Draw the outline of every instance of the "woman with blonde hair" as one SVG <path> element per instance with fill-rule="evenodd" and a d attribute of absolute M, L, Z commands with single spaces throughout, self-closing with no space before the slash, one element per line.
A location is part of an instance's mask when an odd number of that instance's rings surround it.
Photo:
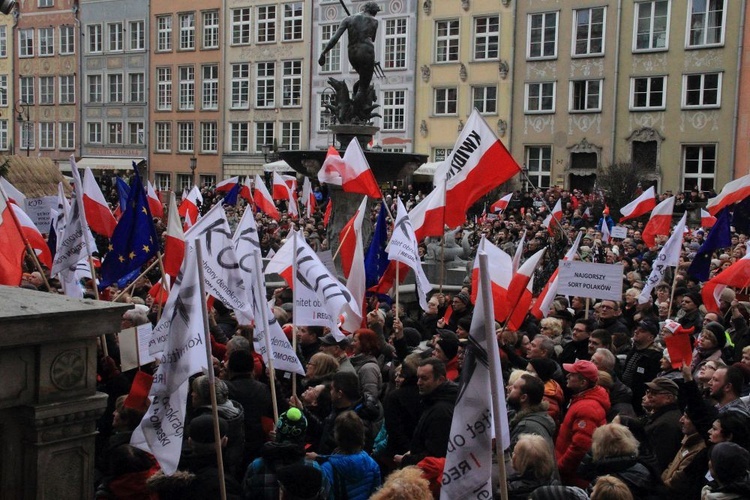
<path fill-rule="evenodd" d="M 598 479 L 592 491 L 590 498 L 592 500 L 633 500 L 634 498 L 632 493 L 624 482 L 611 475 L 607 475 Z"/>
<path fill-rule="evenodd" d="M 551 339 L 555 345 L 554 350 L 556 356 L 559 356 L 562 351 L 562 341 L 563 323 L 560 319 L 552 317 L 548 317 L 541 320 L 540 325 L 540 333 Z"/>
<path fill-rule="evenodd" d="M 309 360 L 306 366 L 306 373 L 302 384 L 300 384 L 299 390 L 300 394 L 306 390 L 306 388 L 313 387 L 327 383 L 330 383 L 333 377 L 338 370 L 339 364 L 337 360 L 332 356 L 322 352 L 317 352 Z"/>
<path fill-rule="evenodd" d="M 515 472 L 507 478 L 509 500 L 525 500 L 535 490 L 540 487 L 552 484 L 556 471 L 556 466 L 550 446 L 542 436 L 531 434 L 522 434 L 519 439 L 513 451 L 511 462 Z"/>
<path fill-rule="evenodd" d="M 383 485 L 369 500 L 427 500 L 432 499 L 432 494 L 429 487 L 429 481 L 423 477 L 420 469 L 415 466 L 408 466 L 403 469 L 395 471 L 389 475 Z"/>

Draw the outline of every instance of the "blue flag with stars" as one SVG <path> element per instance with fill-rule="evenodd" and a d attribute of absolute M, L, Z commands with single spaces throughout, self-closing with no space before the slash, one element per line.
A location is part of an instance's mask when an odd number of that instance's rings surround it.
<path fill-rule="evenodd" d="M 727 207 L 720 211 L 714 226 L 711 228 L 707 237 L 695 256 L 688 269 L 688 275 L 692 276 L 700 280 L 701 282 L 708 281 L 710 277 L 710 264 L 714 251 L 729 247 L 731 246 L 731 216 Z"/>
<path fill-rule="evenodd" d="M 107 286 L 146 264 L 159 250 L 159 241 L 148 204 L 147 197 L 134 163 L 134 174 L 125 210 L 114 230 L 106 256 L 102 264 L 100 286 L 102 288 Z"/>
<path fill-rule="evenodd" d="M 238 183 L 236 183 L 225 196 L 222 202 L 222 204 L 234 206 L 237 204 L 239 194 L 241 185 Z"/>
<path fill-rule="evenodd" d="M 130 188 L 126 182 L 122 178 L 118 177 L 116 181 L 116 185 L 118 194 L 119 205 L 121 213 L 124 213 L 127 204 L 127 200 L 130 192 Z"/>
<path fill-rule="evenodd" d="M 387 211 L 382 203 L 373 233 L 371 242 L 368 248 L 365 258 L 366 288 L 376 286 L 388 266 L 388 254 L 385 249 L 388 241 L 388 230 L 386 217 Z"/>

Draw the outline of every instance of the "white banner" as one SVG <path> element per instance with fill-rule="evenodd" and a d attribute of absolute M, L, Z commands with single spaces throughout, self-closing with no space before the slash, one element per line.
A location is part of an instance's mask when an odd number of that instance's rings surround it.
<path fill-rule="evenodd" d="M 51 210 L 56 209 L 58 204 L 57 196 L 44 196 L 46 197 L 34 198 L 27 198 L 25 201 L 25 208 L 24 210 L 40 232 L 40 233 L 45 234 L 49 233 L 51 220 L 50 221 Z"/>
<path fill-rule="evenodd" d="M 627 238 L 627 228 L 626 228 L 622 226 L 615 226 L 611 228 L 610 234 L 612 238 L 623 239 Z"/>
<path fill-rule="evenodd" d="M 557 295 L 564 295 L 585 297 L 597 299 L 622 301 L 622 287 L 623 269 L 622 265 L 591 263 L 576 261 L 560 260 L 559 265 L 558 286 Z"/>
<path fill-rule="evenodd" d="M 431 285 L 422 267 L 418 252 L 418 246 L 416 236 L 408 214 L 399 197 L 398 200 L 398 209 L 391 239 L 387 246 L 388 258 L 406 264 L 415 272 L 416 276 L 417 293 L 420 305 L 424 311 L 427 311 L 427 295 L 431 289 Z"/>

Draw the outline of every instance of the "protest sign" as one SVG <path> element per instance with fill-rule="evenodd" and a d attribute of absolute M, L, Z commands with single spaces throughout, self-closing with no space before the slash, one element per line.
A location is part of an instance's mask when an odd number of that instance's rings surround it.
<path fill-rule="evenodd" d="M 557 294 L 608 300 L 622 300 L 622 287 L 623 265 L 590 263 L 564 260 L 559 262 L 559 282 Z"/>

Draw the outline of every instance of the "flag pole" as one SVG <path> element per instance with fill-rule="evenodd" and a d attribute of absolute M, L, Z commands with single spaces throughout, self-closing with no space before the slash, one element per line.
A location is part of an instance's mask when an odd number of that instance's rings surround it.
<path fill-rule="evenodd" d="M 125 288 L 116 295 L 112 300 L 112 302 L 116 302 L 122 296 L 126 293 L 128 293 L 130 289 L 134 287 L 136 282 L 143 277 L 155 267 L 159 262 L 159 260 L 155 261 L 146 268 L 146 270 L 141 273 Z"/>
<path fill-rule="evenodd" d="M 494 330 L 494 325 L 492 296 L 489 273 L 488 255 L 482 251 L 479 255 L 479 271 L 484 316 L 483 320 L 485 332 L 487 355 L 489 362 L 493 425 L 495 434 L 494 446 L 499 468 L 499 482 L 501 498 L 507 500 L 508 496 L 507 485 L 507 476 L 505 468 L 504 451 L 501 444 L 501 427 L 500 410 L 498 401 L 500 388 L 498 386 L 495 374 L 499 368 L 495 366 L 496 359 L 494 353 L 498 348 L 497 341 Z"/>
<path fill-rule="evenodd" d="M 270 344 L 270 337 L 268 317 L 268 307 L 265 298 L 265 287 L 263 282 L 262 265 L 260 251 L 254 252 L 254 258 L 256 270 L 256 286 L 258 293 L 262 293 L 263 302 L 260 305 L 261 322 L 264 326 L 264 338 L 267 355 L 273 408 L 274 414 L 274 422 L 278 422 L 279 418 L 275 379 L 275 371 L 273 365 L 273 356 Z"/>
<path fill-rule="evenodd" d="M 157 261 L 158 261 L 161 273 L 161 286 L 162 290 L 159 295 L 159 299 L 157 307 L 157 321 L 161 318 L 162 310 L 162 294 L 164 291 L 169 289 L 168 280 L 167 280 L 163 262 L 163 256 L 161 251 L 157 251 Z"/>
<path fill-rule="evenodd" d="M 297 354 L 297 303 L 296 299 L 297 295 L 297 288 L 296 284 L 297 278 L 297 254 L 298 250 L 297 245 L 297 236 L 296 232 L 292 231 L 293 243 L 293 252 L 292 267 L 293 271 L 292 278 L 293 309 L 292 339 L 293 351 Z M 296 396 L 297 392 L 297 372 L 292 372 L 292 395 Z M 269 353 L 269 360 L 270 358 L 270 351 Z"/>
<path fill-rule="evenodd" d="M 338 247 L 333 255 L 332 260 L 335 260 L 339 253 L 342 247 L 344 242 L 348 237 L 351 231 L 352 225 L 348 226 L 346 231 L 343 236 L 344 237 L 339 240 L 339 244 Z"/>
<path fill-rule="evenodd" d="M 223 461 L 216 394 L 215 381 L 210 343 L 210 336 L 207 306 L 205 300 L 201 300 L 201 309 L 203 324 L 204 345 L 206 350 L 210 395 L 212 410 L 214 437 L 214 442 L 217 460 L 218 476 L 221 498 L 221 500 L 226 500 L 226 490 Z M 196 239 L 195 241 L 198 266 L 200 297 L 206 297 L 203 267 L 202 245 L 200 240 Z M 190 251 L 188 246 L 185 251 Z"/>

